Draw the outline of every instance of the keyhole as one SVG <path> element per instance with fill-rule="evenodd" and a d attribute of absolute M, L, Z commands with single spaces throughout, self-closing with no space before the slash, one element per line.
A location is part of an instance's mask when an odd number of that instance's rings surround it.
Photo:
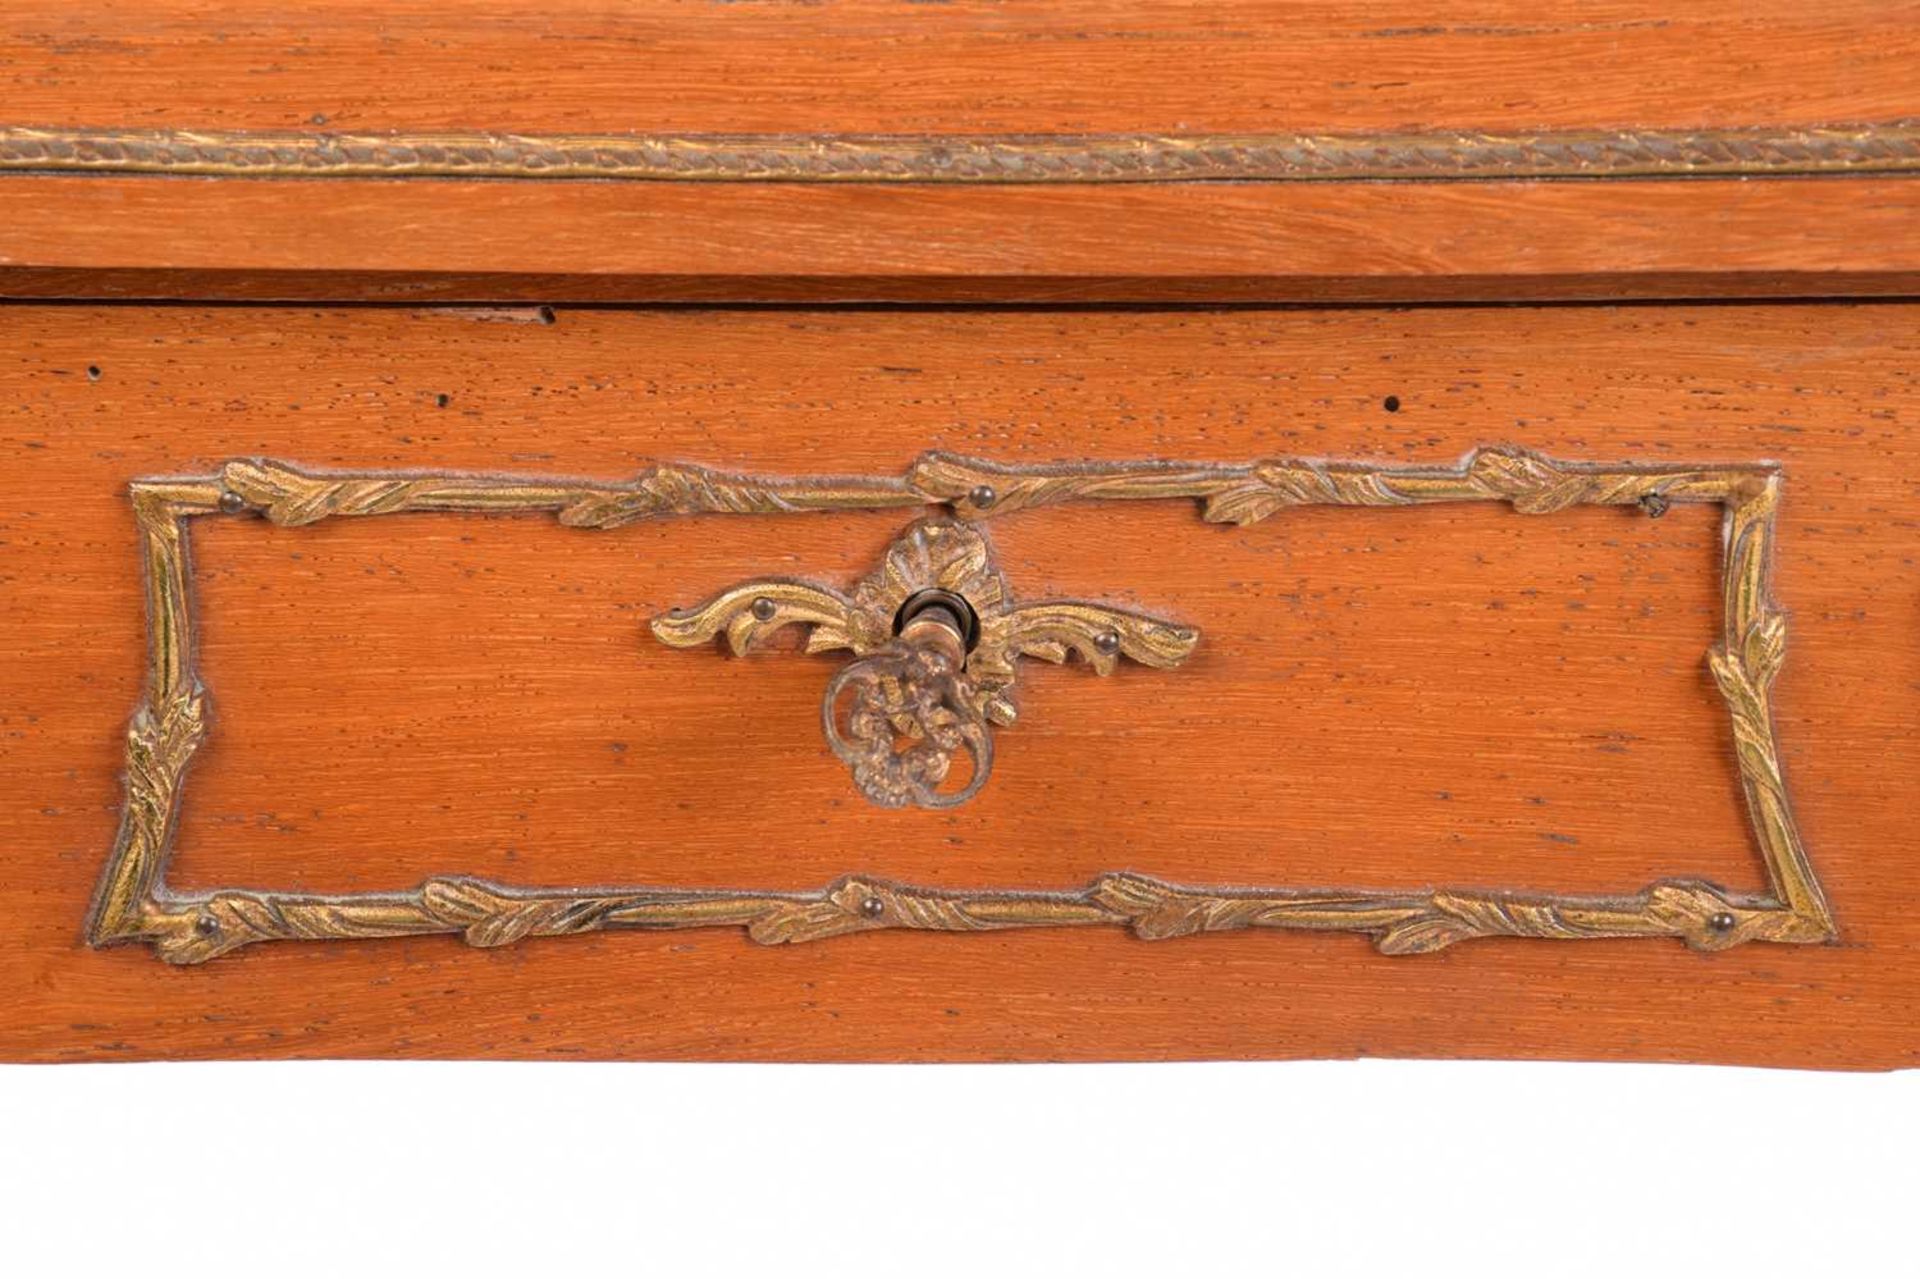
<path fill-rule="evenodd" d="M 978 644 L 980 628 L 978 615 L 964 597 L 949 591 L 934 588 L 917 592 L 905 601 L 895 615 L 893 630 L 896 635 L 902 634 L 908 624 L 917 619 L 944 622 L 963 638 L 966 650 L 970 652 Z"/>

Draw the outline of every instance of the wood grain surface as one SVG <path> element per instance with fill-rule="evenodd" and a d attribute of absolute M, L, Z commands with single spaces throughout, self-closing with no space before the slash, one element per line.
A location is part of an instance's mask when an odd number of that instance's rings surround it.
<path fill-rule="evenodd" d="M 1184 131 L 1867 123 L 1920 115 L 1920 10 L 1909 0 L 1717 0 L 1678 7 L 1649 0 L 1604 0 L 1550 12 L 1524 0 L 1232 0 L 960 0 L 932 5 L 904 0 L 766 0 L 728 5 L 682 0 L 346 0 L 308 7 L 277 0 L 153 0 L 91 7 L 62 0 L 11 0 L 0 36 L 0 97 L 8 123 L 187 128 L 504 129 L 531 132 L 1019 132 Z"/>
<path fill-rule="evenodd" d="M 12 176 L 0 179 L 0 297 L 522 301 L 1045 301 L 1056 302 L 1513 300 L 1883 295 L 1920 293 L 1920 181 L 1903 177 L 1778 180 L 1150 185 L 1119 187 L 978 187 L 328 179 L 324 181 Z"/>
<path fill-rule="evenodd" d="M 342 0 L 316 9 L 272 1 L 152 0 L 109 6 L 18 0 L 0 23 L 0 125 L 61 130 L 283 130 L 319 136 L 448 130 L 551 134 L 890 134 L 909 138 L 1414 132 L 1444 142 L 1461 132 L 1864 128 L 1920 119 L 1920 8 L 1910 0 L 1672 5 L 1613 0 L 1550 16 L 1516 0 L 1436 4 L 1307 0 L 1005 0 L 704 3 L 693 0 Z M 1467 191 L 1416 183 L 1170 188 L 803 190 L 781 183 L 745 187 L 478 181 L 12 177 L 0 186 L 0 296 L 365 301 L 697 302 L 978 301 L 1275 302 L 1889 296 L 1920 291 L 1915 183 L 1898 179 L 1502 182 Z"/>
<path fill-rule="evenodd" d="M 1920 769 L 1915 338 L 1913 308 L 1894 303 L 1313 311 L 894 311 L 28 306 L 0 307 L 0 829 L 0 1058 L 37 1060 L 350 1055 L 963 1060 L 1396 1055 L 1698 1060 L 1875 1069 L 1920 1058 L 1920 926 L 1908 815 Z M 140 690 L 143 625 L 128 480 L 263 454 L 323 467 L 442 467 L 621 477 L 653 457 L 771 471 L 895 472 L 926 447 L 1019 461 L 1155 456 L 1234 461 L 1281 453 L 1438 462 L 1502 439 L 1599 461 L 1778 460 L 1787 470 L 1776 584 L 1791 625 L 1778 728 L 1805 839 L 1839 917 L 1840 944 L 1695 954 L 1672 942 L 1477 941 L 1422 959 L 1381 958 L 1359 937 L 1229 933 L 1153 944 L 1104 930 L 962 936 L 892 932 L 769 949 L 731 931 L 595 935 L 478 952 L 449 939 L 263 946 L 183 972 L 138 949 L 87 951 L 80 927 L 120 804 L 121 730 Z M 1185 670 L 1030 668 L 987 791 L 952 813 L 884 813 L 861 802 L 820 740 L 816 703 L 833 658 L 668 651 L 645 636 L 651 614 L 767 571 L 850 583 L 905 520 L 893 515 L 693 519 L 587 533 L 537 519 L 421 515 L 284 530 L 251 520 L 201 522 L 195 587 L 215 726 L 190 775 L 174 876 L 181 885 L 370 890 L 463 870 L 527 884 L 619 882 L 806 889 L 851 870 L 952 887 L 1072 887 L 1109 868 L 1212 883 L 1630 890 L 1664 874 L 1761 885 L 1736 789 L 1730 732 L 1702 658 L 1715 633 L 1718 526 L 1704 508 L 1677 508 L 1662 520 L 1595 507 L 1532 518 L 1494 507 L 1295 511 L 1244 531 L 1206 525 L 1182 502 L 1020 512 L 988 526 L 1015 592 L 1120 601 L 1197 624 L 1203 645 Z"/>

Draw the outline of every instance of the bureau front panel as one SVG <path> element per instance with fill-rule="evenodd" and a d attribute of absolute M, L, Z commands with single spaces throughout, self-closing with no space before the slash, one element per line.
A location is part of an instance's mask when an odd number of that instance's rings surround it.
<path fill-rule="evenodd" d="M 1678 1059 L 1877 1068 L 1911 1063 L 1920 1044 L 1920 938 L 1907 816 L 1920 766 L 1915 540 L 1920 514 L 1912 307 L 1873 305 L 1211 312 L 450 310 L 24 306 L 0 308 L 0 596 L 10 641 L 0 675 L 0 1056 L 29 1059 L 330 1055 L 929 1059 L 1410 1055 Z"/>

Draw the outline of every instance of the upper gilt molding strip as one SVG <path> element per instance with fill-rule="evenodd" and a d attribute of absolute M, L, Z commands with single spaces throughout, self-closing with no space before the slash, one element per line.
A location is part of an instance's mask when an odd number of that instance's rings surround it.
<path fill-rule="evenodd" d="M 1445 131 L 1374 133 L 912 135 L 380 133 L 158 130 L 0 126 L 0 171 L 277 177 L 435 177 L 789 182 L 1074 183 L 1218 181 L 1406 180 L 1790 175 L 1920 172 L 1920 120 L 1813 127 L 1668 128 L 1515 132 Z"/>

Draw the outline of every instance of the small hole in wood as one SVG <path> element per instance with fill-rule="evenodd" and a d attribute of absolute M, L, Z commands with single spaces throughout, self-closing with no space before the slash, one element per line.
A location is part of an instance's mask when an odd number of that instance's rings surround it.
<path fill-rule="evenodd" d="M 538 308 L 538 315 L 541 323 L 549 325 L 556 323 L 557 315 L 552 306 L 543 305 Z"/>
<path fill-rule="evenodd" d="M 1401 406 L 1399 398 L 1395 395 L 1387 395 L 1383 401 L 1383 407 L 1387 413 L 1397 413 Z"/>
<path fill-rule="evenodd" d="M 443 409 L 449 406 L 450 402 L 450 396 L 445 393 L 440 393 L 435 396 L 436 406 Z"/>
<path fill-rule="evenodd" d="M 102 375 L 102 371 L 98 365 L 89 365 L 86 369 L 86 375 L 89 381 L 99 381 Z"/>

